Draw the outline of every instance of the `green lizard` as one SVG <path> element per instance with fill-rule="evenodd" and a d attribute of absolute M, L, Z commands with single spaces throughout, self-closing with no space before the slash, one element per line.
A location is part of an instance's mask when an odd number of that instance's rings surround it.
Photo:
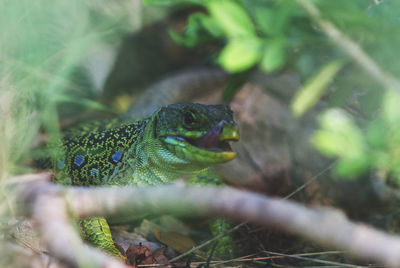
<path fill-rule="evenodd" d="M 137 122 L 109 123 L 105 125 L 94 125 L 90 127 L 78 128 L 65 135 L 62 142 L 63 158 L 54 160 L 55 178 L 57 182 L 65 184 L 89 186 L 96 185 L 155 185 L 170 182 L 177 178 L 193 175 L 215 164 L 227 162 L 235 158 L 236 153 L 231 150 L 230 141 L 239 141 L 239 133 L 238 128 L 234 121 L 232 112 L 227 105 L 206 105 L 191 103 L 182 103 L 162 107 L 149 118 Z M 112 240 L 108 224 L 104 218 L 93 218 L 81 221 L 81 226 L 85 239 L 112 255 L 125 258 L 116 248 Z"/>

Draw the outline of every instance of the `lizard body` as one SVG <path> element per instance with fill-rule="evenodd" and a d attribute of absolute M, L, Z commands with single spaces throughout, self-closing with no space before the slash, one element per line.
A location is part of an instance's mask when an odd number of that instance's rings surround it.
<path fill-rule="evenodd" d="M 52 160 L 55 171 L 55 178 L 59 183 L 85 186 L 100 185 L 154 185 L 170 182 L 175 179 L 195 174 L 215 164 L 222 163 L 232 160 L 237 154 L 231 150 L 229 143 L 239 139 L 238 129 L 233 120 L 232 112 L 227 105 L 206 105 L 191 103 L 182 103 L 162 107 L 150 117 L 140 121 L 119 123 L 113 120 L 104 125 L 99 124 L 73 130 L 66 134 L 62 142 L 63 158 Z M 115 247 L 112 241 L 108 225 L 104 218 L 95 218 L 80 222 L 86 239 L 111 254 L 124 258 Z"/>

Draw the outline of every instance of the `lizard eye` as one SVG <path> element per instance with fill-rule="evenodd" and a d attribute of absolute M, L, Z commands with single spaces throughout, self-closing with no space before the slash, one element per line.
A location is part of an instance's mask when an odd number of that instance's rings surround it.
<path fill-rule="evenodd" d="M 184 118 L 184 123 L 188 125 L 192 125 L 196 120 L 194 114 L 192 112 L 188 111 L 186 113 L 185 111 Z"/>

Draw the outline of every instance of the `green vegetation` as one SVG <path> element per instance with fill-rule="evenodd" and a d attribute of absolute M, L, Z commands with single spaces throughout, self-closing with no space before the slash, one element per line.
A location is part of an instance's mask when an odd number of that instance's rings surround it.
<path fill-rule="evenodd" d="M 244 73 L 255 66 L 266 72 L 275 72 L 285 69 L 295 69 L 305 80 L 304 87 L 299 90 L 292 102 L 292 110 L 295 115 L 300 116 L 313 106 L 323 95 L 329 85 L 332 89 L 328 102 L 335 110 L 329 110 L 320 117 L 321 129 L 314 135 L 313 143 L 317 149 L 327 156 L 340 158 L 335 172 L 342 177 L 356 177 L 369 170 L 376 169 L 388 175 L 392 173 L 400 180 L 397 138 L 400 134 L 396 119 L 399 88 L 388 88 L 386 84 L 373 78 L 365 69 L 374 68 L 364 62 L 357 64 L 357 59 L 348 55 L 353 52 L 349 46 L 347 51 L 326 37 L 326 33 L 315 20 L 310 12 L 306 12 L 300 1 L 290 0 L 273 0 L 267 1 L 255 0 L 161 1 L 145 0 L 146 4 L 160 4 L 175 5 L 183 3 L 199 5 L 207 11 L 191 14 L 184 32 L 180 35 L 171 30 L 171 37 L 180 44 L 190 47 L 207 43 L 219 44 L 219 51 L 214 61 L 231 73 Z M 400 3 L 396 1 L 325 1 L 310 1 L 320 12 L 324 20 L 333 24 L 341 33 L 360 45 L 382 70 L 394 76 L 400 76 L 399 62 L 394 57 L 400 44 L 399 21 L 395 11 L 400 9 Z M 346 112 L 338 110 L 351 98 L 357 94 L 362 95 L 359 109 L 363 116 L 375 119 L 369 123 L 358 126 Z M 383 111 L 378 111 L 379 106 L 383 106 Z M 377 117 L 372 116 L 377 113 L 382 114 Z"/>
<path fill-rule="evenodd" d="M 338 150 L 330 150 L 326 147 L 340 148 L 339 138 L 331 131 L 329 139 L 323 133 L 331 130 L 325 122 L 333 120 L 339 114 L 346 117 L 343 113 L 329 112 L 321 117 L 322 130 L 312 139 L 315 146 L 328 156 L 340 156 L 345 167 L 356 163 L 354 168 L 337 168 L 340 175 L 353 177 L 374 167 L 386 172 L 398 174 L 395 167 L 397 162 L 394 143 L 396 135 L 395 121 L 388 119 L 389 101 L 383 101 L 383 90 L 398 90 L 386 88 L 370 76 L 333 42 L 326 37 L 323 31 L 301 7 L 296 0 L 270 0 L 178 1 L 146 0 L 145 4 L 174 6 L 183 4 L 198 6 L 206 10 L 191 14 L 183 34 L 170 30 L 171 37 L 180 44 L 191 47 L 203 44 L 215 44 L 219 50 L 214 58 L 216 63 L 232 73 L 245 73 L 256 66 L 268 73 L 286 69 L 294 69 L 303 77 L 305 85 L 293 100 L 292 107 L 295 114 L 300 115 L 307 111 L 324 93 L 329 85 L 333 90 L 329 97 L 330 106 L 341 108 L 353 94 L 363 94 L 359 109 L 365 116 L 370 117 L 382 103 L 385 113 L 368 126 L 359 126 L 368 130 L 367 134 L 354 135 L 342 129 L 340 136 L 351 137 L 364 145 L 349 156 L 345 156 Z M 82 66 L 82 61 L 92 48 L 104 43 L 117 46 L 122 35 L 138 26 L 131 23 L 125 2 L 114 4 L 93 1 L 85 4 L 75 1 L 64 3 L 50 3 L 43 0 L 34 5 L 29 2 L 2 1 L 1 7 L 5 16 L 1 16 L 1 94 L 2 108 L 1 169 L 3 177 L 17 166 L 30 150 L 39 128 L 43 127 L 50 140 L 57 140 L 59 136 L 59 120 L 57 106 L 65 103 L 79 105 L 78 110 L 107 108 L 92 100 L 97 96 L 90 78 Z M 398 21 L 395 11 L 400 9 L 399 1 L 353 1 L 342 0 L 333 2 L 329 1 L 312 1 L 320 11 L 324 19 L 331 22 L 343 33 L 359 44 L 384 71 L 398 77 L 400 68 L 394 56 L 400 44 Z M 391 131 L 377 130 L 383 125 Z M 349 125 L 355 125 L 349 118 Z M 337 147 L 332 140 L 338 140 Z M 384 148 L 392 148 L 391 153 Z M 363 150 L 368 150 L 368 158 Z M 354 144 L 353 139 L 347 142 Z"/>
<path fill-rule="evenodd" d="M 339 157 L 339 161 L 335 171 L 343 178 L 359 176 L 371 169 L 386 177 L 393 176 L 400 186 L 400 157 L 399 152 L 400 132 L 398 128 L 400 121 L 400 111 L 398 105 L 400 101 L 400 95 L 396 92 L 390 91 L 384 95 L 383 104 L 383 109 L 376 118 L 365 125 L 365 130 L 361 130 L 343 111 L 333 109 L 329 110 L 320 116 L 320 121 L 321 129 L 314 134 L 313 142 L 318 149 L 327 156 L 335 157 Z"/>
<path fill-rule="evenodd" d="M 100 0 L 81 1 L 19 0 L 2 0 L 0 4 L 0 129 L 0 194 L 4 200 L 12 199 L 6 189 L 7 179 L 14 175 L 38 171 L 29 163 L 36 154 L 56 156 L 60 151 L 34 151 L 41 143 L 55 143 L 60 139 L 62 125 L 67 125 L 88 112 L 117 114 L 114 110 L 99 101 L 105 81 L 93 74 L 90 66 L 95 50 L 116 52 L 124 37 L 140 29 L 148 22 L 154 21 L 180 9 L 193 8 L 182 31 L 179 27 L 169 29 L 169 34 L 176 44 L 193 49 L 207 46 L 208 59 L 232 74 L 223 95 L 225 100 L 231 99 L 252 73 L 260 71 L 270 75 L 294 71 L 302 80 L 302 86 L 294 95 L 289 106 L 296 119 L 306 116 L 322 98 L 327 106 L 318 116 L 319 128 L 313 134 L 310 142 L 323 155 L 337 161 L 334 168 L 334 177 L 342 179 L 366 178 L 369 172 L 377 174 L 386 182 L 394 181 L 396 188 L 400 185 L 400 84 L 396 78 L 400 76 L 400 62 L 397 57 L 400 40 L 400 1 L 396 0 L 177 0 L 142 0 L 147 9 L 159 7 L 163 9 L 148 11 L 133 9 L 131 0 L 112 1 Z M 6 221 L 2 216 L 13 211 L 8 202 L 1 202 L 0 207 L 0 225 Z"/>
<path fill-rule="evenodd" d="M 56 2 L 41 0 L 34 3 L 30 1 L 6 1 L 0 1 L 0 8 L 3 14 L 0 19 L 0 78 L 1 119 L 0 140 L 0 165 L 1 177 L 5 177 L 9 172 L 15 173 L 14 167 L 26 158 L 32 148 L 32 144 L 37 138 L 39 127 L 43 128 L 49 140 L 54 141 L 59 139 L 59 106 L 64 104 L 74 108 L 60 116 L 65 116 L 75 109 L 81 112 L 86 108 L 105 109 L 102 105 L 92 100 L 95 96 L 94 88 L 82 64 L 84 59 L 95 47 L 105 43 L 117 45 L 122 34 L 132 29 L 132 25 L 128 22 L 128 13 L 124 8 L 122 2 L 119 6 L 100 1 L 87 3 L 79 1 Z"/>

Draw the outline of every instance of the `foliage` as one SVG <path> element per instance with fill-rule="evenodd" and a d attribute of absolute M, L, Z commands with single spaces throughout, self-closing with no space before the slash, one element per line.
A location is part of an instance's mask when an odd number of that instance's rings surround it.
<path fill-rule="evenodd" d="M 397 106 L 400 101 L 398 88 L 386 89 L 368 74 L 328 38 L 324 32 L 301 7 L 296 0 L 143 0 L 146 4 L 174 6 L 193 5 L 201 8 L 189 16 L 185 30 L 181 33 L 170 30 L 171 37 L 178 43 L 187 47 L 212 44 L 215 62 L 231 73 L 232 77 L 224 93 L 224 98 L 229 99 L 240 85 L 257 69 L 270 73 L 293 69 L 300 75 L 305 85 L 299 89 L 292 101 L 291 106 L 295 115 L 302 116 L 324 95 L 332 107 L 319 116 L 320 129 L 313 134 L 312 143 L 323 155 L 338 159 L 335 171 L 339 178 L 355 178 L 373 170 L 388 177 L 392 175 L 400 186 L 400 112 Z M 53 142 L 60 138 L 59 123 L 64 114 L 59 107 L 67 103 L 67 113 L 76 110 L 79 115 L 89 108 L 99 110 L 107 110 L 104 106 L 93 100 L 97 95 L 95 84 L 85 64 L 93 48 L 104 46 L 117 47 L 123 34 L 137 30 L 129 0 L 112 1 L 100 0 L 78 1 L 23 0 L 17 1 L 5 0 L 0 3 L 1 14 L 0 19 L 0 146 L 0 192 L 6 201 L 8 197 L 3 182 L 9 175 L 26 172 L 25 159 L 30 157 L 31 149 L 42 140 Z M 334 24 L 341 32 L 363 48 L 374 61 L 386 72 L 395 76 L 400 76 L 400 63 L 395 56 L 400 45 L 399 11 L 400 0 L 334 0 L 308 0 L 321 12 L 323 19 Z M 350 99 L 356 99 L 359 115 L 369 120 L 355 119 L 343 109 Z M 3 201 L 0 205 L 0 218 L 6 222 L 7 204 Z"/>
<path fill-rule="evenodd" d="M 338 61 L 334 61 L 329 63 L 322 67 L 318 74 L 297 92 L 293 99 L 291 108 L 295 116 L 300 116 L 318 101 L 323 94 L 325 89 L 342 66 L 344 62 Z"/>
<path fill-rule="evenodd" d="M 38 145 L 40 140 L 46 139 L 51 142 L 59 139 L 59 105 L 66 104 L 78 104 L 74 108 L 80 112 L 88 108 L 105 109 L 91 98 L 95 93 L 87 72 L 82 63 L 92 49 L 103 42 L 117 46 L 122 34 L 132 29 L 131 25 L 127 19 L 129 14 L 122 1 L 117 5 L 110 4 L 106 1 L 55 1 L 43 0 L 33 1 L 23 0 L 19 1 L 5 0 L 0 2 L 0 144 L 0 193 L 2 201 L 0 205 L 0 234 L 3 240 L 9 236 L 3 228 L 7 226 L 13 211 L 11 205 L 13 197 L 6 180 L 14 174 L 27 172 L 30 168 L 26 164 L 31 154 L 32 148 Z M 0 267 L 7 267 L 10 256 L 5 252 L 0 253 Z M 3 246 L 9 243 L 0 242 Z"/>
<path fill-rule="evenodd" d="M 393 175 L 400 186 L 400 131 L 397 126 L 400 124 L 400 111 L 397 104 L 400 103 L 400 95 L 398 92 L 390 91 L 385 94 L 383 102 L 383 110 L 378 117 L 371 121 L 366 125 L 365 130 L 361 130 L 343 111 L 332 109 L 327 111 L 319 117 L 321 128 L 313 135 L 313 143 L 324 155 L 340 157 L 336 170 L 337 174 L 343 177 L 355 177 L 368 171 L 368 169 L 375 169 L 379 174 Z"/>
<path fill-rule="evenodd" d="M 288 23 L 294 11 L 294 1 L 284 1 L 281 3 L 273 3 L 270 1 L 263 4 L 259 1 L 255 4 L 248 1 L 244 3 L 240 3 L 236 1 L 204 1 L 200 3 L 208 10 L 209 14 L 199 13 L 193 14 L 189 19 L 185 32 L 180 37 L 176 32 L 171 32 L 173 38 L 178 42 L 187 46 L 193 46 L 218 39 L 224 39 L 226 43 L 219 56 L 217 62 L 227 70 L 233 73 L 244 71 L 258 64 L 267 72 L 273 71 L 284 65 L 286 58 L 285 48 L 286 46 L 286 34 Z M 248 13 L 244 6 L 248 6 L 253 11 Z M 148 3 L 154 3 L 154 1 L 144 1 Z"/>
<path fill-rule="evenodd" d="M 150 4 L 175 4 L 180 3 L 200 5 L 207 11 L 191 15 L 185 30 L 181 35 L 171 30 L 172 38 L 180 44 L 191 47 L 207 43 L 222 44 L 215 62 L 231 73 L 248 75 L 248 71 L 256 67 L 266 72 L 276 72 L 284 68 L 295 68 L 305 81 L 303 86 L 292 100 L 292 109 L 295 115 L 301 116 L 316 103 L 324 94 L 329 85 L 332 89 L 328 100 L 335 109 L 328 110 L 319 117 L 321 128 L 313 137 L 313 143 L 317 149 L 327 156 L 339 158 L 335 173 L 345 177 L 355 177 L 371 169 L 375 169 L 396 175 L 400 182 L 398 144 L 400 133 L 396 133 L 397 116 L 396 93 L 388 92 L 383 99 L 382 86 L 356 64 L 347 58 L 341 49 L 327 39 L 322 30 L 313 22 L 313 18 L 303 10 L 299 0 L 258 0 L 156 1 L 146 0 Z M 400 2 L 393 0 L 380 1 L 346 0 L 330 1 L 316 0 L 311 2 L 321 13 L 323 19 L 333 24 L 342 33 L 361 45 L 372 59 L 384 70 L 398 76 L 400 68 L 398 61 L 393 58 L 400 44 L 399 19 L 395 11 L 400 9 Z M 345 106 L 355 95 L 359 96 L 359 111 L 362 116 L 375 119 L 360 128 L 346 113 L 338 108 Z M 235 90 L 230 86 L 223 96 L 230 96 Z M 379 105 L 383 106 L 383 113 L 376 117 Z"/>
<path fill-rule="evenodd" d="M 278 71 L 285 67 L 290 68 L 296 68 L 305 80 L 315 81 L 314 74 L 318 75 L 320 67 L 336 60 L 342 60 L 344 55 L 339 49 L 325 38 L 319 28 L 315 26 L 295 0 L 235 0 L 179 1 L 145 0 L 144 3 L 153 4 L 176 5 L 181 3 L 199 5 L 206 9 L 207 13 L 198 12 L 190 16 L 185 30 L 181 35 L 171 30 L 171 36 L 177 42 L 188 47 L 192 47 L 206 43 L 214 43 L 221 48 L 215 61 L 229 72 L 236 73 L 245 72 L 256 66 L 268 73 Z M 339 0 L 334 3 L 327 1 L 314 1 L 322 11 L 324 16 L 336 24 L 344 33 L 349 34 L 360 40 L 365 40 L 366 45 L 373 45 L 377 43 L 376 33 L 380 34 L 374 19 L 367 11 L 375 10 L 380 8 L 374 6 L 373 1 L 353 1 Z M 312 97 L 318 99 L 326 88 L 329 80 L 335 77 L 336 73 L 331 77 L 319 77 L 320 82 L 318 94 Z M 352 82 L 346 81 L 343 90 L 347 90 L 355 85 L 356 81 Z M 351 72 L 360 72 L 360 70 L 351 66 Z M 387 24 L 382 20 L 379 24 Z M 371 28 L 377 31 L 372 33 Z M 335 99 L 336 103 L 342 101 Z M 338 93 L 335 97 L 340 98 Z"/>
<path fill-rule="evenodd" d="M 99 43 L 118 44 L 121 35 L 133 29 L 129 19 L 130 15 L 123 1 L 115 4 L 104 1 L 91 1 L 84 3 L 73 1 L 62 3 L 43 0 L 38 1 L 7 1 L 0 4 L 4 14 L 0 19 L 2 27 L 0 34 L 1 44 L 0 57 L 2 64 L 0 68 L 1 80 L 1 146 L 0 159 L 2 176 L 19 161 L 28 150 L 41 126 L 52 140 L 59 138 L 57 105 L 65 103 L 98 109 L 106 109 L 91 99 L 95 93 L 86 71 L 80 67 L 83 59 L 91 48 Z M 237 86 L 243 83 L 253 69 L 259 68 L 267 72 L 277 72 L 285 68 L 295 68 L 305 81 L 304 86 L 293 99 L 292 107 L 296 115 L 304 114 L 324 93 L 326 88 L 331 84 L 332 91 L 329 97 L 330 105 L 341 108 L 352 95 L 363 95 L 360 102 L 361 113 L 370 117 L 374 115 L 382 97 L 381 86 L 364 72 L 361 68 L 345 58 L 343 52 L 327 39 L 324 34 L 294 0 L 174 0 L 144 0 L 146 4 L 167 5 L 194 5 L 202 7 L 205 11 L 191 14 L 184 32 L 180 34 L 171 29 L 170 34 L 175 41 L 189 47 L 210 43 L 216 44 L 219 50 L 216 62 L 236 76 L 241 81 L 232 80 L 224 96 L 231 96 Z M 398 77 L 400 66 L 394 57 L 400 44 L 399 21 L 396 11 L 400 9 L 400 2 L 393 0 L 379 2 L 360 0 L 351 1 L 345 0 L 331 1 L 313 0 L 325 20 L 332 22 L 340 31 L 359 43 L 384 70 Z M 379 130 L 379 125 L 392 130 L 396 121 L 389 120 L 390 102 L 386 96 L 382 102 L 384 109 L 379 118 L 360 128 L 368 131 L 353 138 L 362 141 L 362 150 L 354 155 L 368 154 L 369 158 L 344 155 L 340 151 L 326 153 L 327 144 L 321 133 L 329 129 L 326 122 L 340 116 L 345 118 L 357 130 L 356 124 L 343 113 L 325 113 L 320 120 L 322 129 L 314 137 L 314 145 L 329 156 L 339 156 L 347 164 L 358 158 L 353 171 L 343 172 L 347 168 L 339 168 L 342 175 L 354 176 L 369 168 L 376 168 L 397 174 L 395 166 L 398 157 L 395 151 L 397 134 L 387 130 Z M 345 131 L 337 136 L 331 128 L 329 140 L 334 148 L 338 148 L 341 142 L 339 136 L 352 136 Z"/>
<path fill-rule="evenodd" d="M 113 43 L 116 45 L 121 35 L 129 30 L 128 23 L 122 23 L 127 17 L 127 11 L 122 9 L 116 9 L 110 4 L 91 1 L 84 3 L 78 1 L 56 2 L 45 0 L 33 1 L 11 1 L 7 0 L 0 2 L 0 8 L 3 14 L 0 18 L 0 60 L 2 64 L 0 68 L 1 83 L 0 92 L 1 100 L 0 107 L 2 112 L 0 137 L 1 169 L 3 176 L 26 156 L 33 141 L 37 136 L 39 127 L 43 127 L 50 140 L 59 140 L 58 106 L 64 103 L 80 105 L 80 112 L 89 107 L 95 109 L 105 109 L 101 104 L 91 100 L 93 93 L 93 87 L 85 69 L 81 67 L 82 61 L 93 47 L 103 42 Z M 126 12 L 124 17 L 121 12 Z"/>

